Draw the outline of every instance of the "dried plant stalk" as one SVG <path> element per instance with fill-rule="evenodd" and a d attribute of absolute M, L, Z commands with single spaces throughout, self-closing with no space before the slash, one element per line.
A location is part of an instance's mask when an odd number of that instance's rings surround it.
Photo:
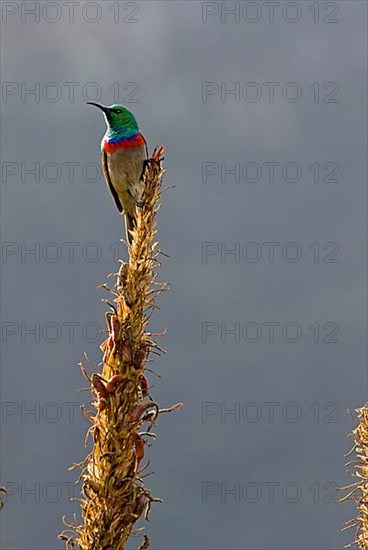
<path fill-rule="evenodd" d="M 150 431 L 159 413 L 178 409 L 182 404 L 160 410 L 149 395 L 148 381 L 144 373 L 150 351 L 161 351 L 153 337 L 147 330 L 148 321 L 154 309 L 157 296 L 166 286 L 156 283 L 156 270 L 159 252 L 158 245 L 154 240 L 156 233 L 156 214 L 159 207 L 161 179 L 163 175 L 162 158 L 163 148 L 155 151 L 143 175 L 144 188 L 141 203 L 137 209 L 137 224 L 133 232 L 133 241 L 129 249 L 129 262 L 121 264 L 117 277 L 114 304 L 109 304 L 112 310 L 106 314 L 109 336 L 101 345 L 103 353 L 103 366 L 101 374 L 94 373 L 90 378 L 83 366 L 83 371 L 90 381 L 97 399 L 94 405 L 98 412 L 92 414 L 84 408 L 84 413 L 92 424 L 88 432 L 93 438 L 93 449 L 80 466 L 83 483 L 83 497 L 81 501 L 82 524 L 67 525 L 75 532 L 65 531 L 59 536 L 66 542 L 67 549 L 77 546 L 82 550 L 118 550 L 123 549 L 136 521 L 144 514 L 147 519 L 151 503 L 159 500 L 152 497 L 141 476 L 143 458 L 148 437 L 154 438 L 155 434 Z M 150 542 L 145 534 L 141 548 L 148 548 Z M 148 423 L 143 434 L 138 431 L 143 423 Z"/>
<path fill-rule="evenodd" d="M 351 435 L 354 439 L 354 445 L 349 455 L 353 454 L 355 459 L 347 464 L 347 466 L 353 466 L 354 470 L 352 474 L 359 480 L 350 486 L 343 489 L 349 489 L 349 491 L 340 501 L 353 500 L 358 509 L 357 516 L 345 525 L 344 530 L 352 528 L 356 528 L 356 534 L 355 539 L 349 546 L 357 545 L 360 550 L 368 550 L 368 403 L 363 407 L 356 410 L 359 423 L 353 431 Z"/>

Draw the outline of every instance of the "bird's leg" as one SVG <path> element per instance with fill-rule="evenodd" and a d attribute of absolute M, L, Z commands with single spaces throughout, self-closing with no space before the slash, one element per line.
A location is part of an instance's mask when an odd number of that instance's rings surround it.
<path fill-rule="evenodd" d="M 143 161 L 143 166 L 142 177 L 144 174 L 149 168 L 152 163 L 153 158 L 148 158 Z"/>
<path fill-rule="evenodd" d="M 140 180 L 143 180 L 146 173 L 150 168 L 153 162 L 162 162 L 164 158 L 163 154 L 165 150 L 162 146 L 158 148 L 156 146 L 155 148 L 151 158 L 148 158 L 143 161 L 143 168 Z M 136 206 L 141 209 L 145 205 L 144 201 L 138 201 L 132 197 Z"/>
<path fill-rule="evenodd" d="M 151 165 L 152 161 L 152 159 L 145 159 L 143 162 L 143 167 L 142 172 L 140 177 L 140 181 L 144 180 L 145 176 L 149 169 Z M 140 201 L 132 197 L 136 207 L 139 208 L 143 208 L 145 205 L 144 201 Z"/>

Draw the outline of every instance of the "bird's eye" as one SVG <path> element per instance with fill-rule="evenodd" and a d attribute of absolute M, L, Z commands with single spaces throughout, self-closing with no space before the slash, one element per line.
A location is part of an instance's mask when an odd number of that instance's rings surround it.
<path fill-rule="evenodd" d="M 117 114 L 121 114 L 122 112 L 122 110 L 118 109 L 116 109 L 115 112 Z"/>

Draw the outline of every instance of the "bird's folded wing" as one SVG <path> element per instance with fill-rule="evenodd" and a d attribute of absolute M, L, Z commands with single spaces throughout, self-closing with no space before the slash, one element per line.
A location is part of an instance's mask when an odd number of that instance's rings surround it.
<path fill-rule="evenodd" d="M 102 153 L 102 165 L 105 178 L 107 184 L 109 188 L 110 192 L 114 199 L 116 205 L 119 212 L 123 212 L 123 208 L 119 199 L 117 192 L 114 187 L 111 180 L 108 164 L 108 158 L 107 154 L 103 150 Z"/>
<path fill-rule="evenodd" d="M 149 158 L 148 153 L 148 147 L 147 142 L 143 135 L 141 133 L 140 135 L 143 139 L 145 148 L 146 158 L 147 159 Z M 142 172 L 140 176 L 140 180 L 141 180 L 145 171 L 146 166 L 144 162 Z"/>

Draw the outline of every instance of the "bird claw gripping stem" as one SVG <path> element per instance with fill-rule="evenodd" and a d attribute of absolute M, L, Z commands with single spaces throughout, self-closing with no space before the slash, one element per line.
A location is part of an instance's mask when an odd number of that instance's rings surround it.
<path fill-rule="evenodd" d="M 144 178 L 148 172 L 154 162 L 158 163 L 162 163 L 164 159 L 163 152 L 164 154 L 165 148 L 162 146 L 158 147 L 155 147 L 151 158 L 145 159 L 143 163 L 143 170 L 142 174 L 141 179 L 145 179 Z M 137 201 L 141 203 L 141 207 L 145 205 L 146 204 L 142 201 Z M 139 206 L 138 202 L 135 206 Z"/>

